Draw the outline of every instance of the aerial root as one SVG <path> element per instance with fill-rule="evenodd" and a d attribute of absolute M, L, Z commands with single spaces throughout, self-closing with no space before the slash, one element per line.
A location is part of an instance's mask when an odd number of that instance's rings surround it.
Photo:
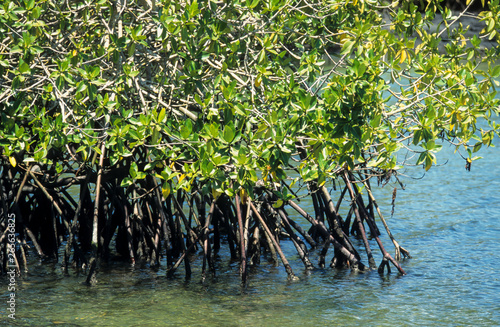
<path fill-rule="evenodd" d="M 27 240 L 31 241 L 41 258 L 49 257 L 58 258 L 53 246 L 64 244 L 62 266 L 66 273 L 71 263 L 77 267 L 86 267 L 86 284 L 95 285 L 99 263 L 110 258 L 110 244 L 115 246 L 117 255 L 129 261 L 131 265 L 138 263 L 158 267 L 162 255 L 166 260 L 167 276 L 174 277 L 180 265 L 184 263 L 186 279 L 191 277 L 191 255 L 202 249 L 202 279 L 206 280 L 209 272 L 215 277 L 217 253 L 222 244 L 227 244 L 231 253 L 231 259 L 239 262 L 242 285 L 246 285 L 248 278 L 248 266 L 260 264 L 261 255 L 266 255 L 277 264 L 281 261 L 291 281 L 297 278 L 285 254 L 282 239 L 290 239 L 306 270 L 315 269 L 308 252 L 316 247 L 320 251 L 317 266 L 324 267 L 328 251 L 333 248 L 331 267 L 363 271 L 367 269 L 349 236 L 352 225 L 356 225 L 357 235 L 363 239 L 371 269 L 377 269 L 368 241 L 367 228 L 377 242 L 383 255 L 383 263 L 377 268 L 381 272 L 393 264 L 401 274 L 406 274 L 397 262 L 403 257 L 410 258 L 409 252 L 398 244 L 388 231 L 397 251 L 394 259 L 385 251 L 378 236 L 375 220 L 370 216 L 361 200 L 354 181 L 347 173 L 345 178 L 346 186 L 342 188 L 341 197 L 350 193 L 353 219 L 343 220 L 339 214 L 340 198 L 336 206 L 329 192 L 324 185 L 311 187 L 315 214 L 315 219 L 291 199 L 278 199 L 279 190 L 271 191 L 260 186 L 255 199 L 240 196 L 239 190 L 233 198 L 224 194 L 214 199 L 211 194 L 203 195 L 196 185 L 189 193 L 184 190 L 173 191 L 168 194 L 160 192 L 161 187 L 152 179 L 146 178 L 126 187 L 121 186 L 121 180 L 105 169 L 94 170 L 83 167 L 78 172 L 78 177 L 59 179 L 55 182 L 42 177 L 38 170 L 32 172 L 29 167 L 18 172 L 21 182 L 13 183 L 11 179 L 16 174 L 2 175 L 0 182 L 0 191 L 4 194 L 14 194 L 0 203 L 0 220 L 5 218 L 4 211 L 16 213 L 16 229 L 21 250 L 16 252 L 16 261 L 19 269 L 27 270 L 26 255 Z M 68 198 L 67 187 L 79 184 L 79 194 L 75 200 Z M 308 222 L 300 222 L 286 211 L 289 206 Z M 2 252 L 6 251 L 6 230 L 0 236 L 0 244 Z M 371 202 L 379 212 L 378 206 L 370 194 Z M 39 207 L 52 209 L 39 212 L 34 214 Z M 309 232 L 305 232 L 307 223 L 310 227 Z M 96 197 L 90 196 L 93 188 Z M 38 219 L 41 213 L 45 219 Z"/>

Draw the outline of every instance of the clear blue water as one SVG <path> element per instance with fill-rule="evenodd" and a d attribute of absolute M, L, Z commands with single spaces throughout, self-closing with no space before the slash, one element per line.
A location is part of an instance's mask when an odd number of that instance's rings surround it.
<path fill-rule="evenodd" d="M 263 259 L 261 265 L 251 268 L 248 287 L 244 290 L 240 287 L 237 263 L 230 263 L 228 253 L 222 252 L 217 262 L 217 276 L 202 284 L 198 261 L 189 282 L 184 279 L 182 265 L 174 278 L 167 280 L 164 267 L 154 271 L 147 267 L 131 267 L 126 264 L 114 264 L 109 267 L 102 266 L 98 274 L 99 282 L 94 288 L 81 284 L 85 277 L 72 270 L 66 277 L 58 264 L 32 262 L 28 275 L 18 279 L 16 322 L 6 319 L 6 303 L 0 305 L 0 323 L 16 326 L 294 326 L 330 325 L 337 326 L 500 326 L 500 142 L 497 137 L 494 148 L 482 149 L 483 160 L 474 161 L 470 173 L 464 169 L 465 161 L 446 147 L 442 149 L 440 164 L 449 159 L 447 164 L 432 169 L 421 179 L 402 177 L 406 190 L 398 189 L 394 217 L 390 218 L 393 184 L 377 189 L 375 194 L 392 231 L 402 246 L 409 249 L 413 258 L 401 262 L 408 275 L 402 277 L 393 269 L 391 274 L 379 275 L 376 271 L 360 274 L 328 268 L 305 271 L 292 245 L 284 241 L 284 251 L 300 281 L 290 282 L 282 266 L 275 267 Z M 422 177 L 423 169 L 416 167 L 406 172 L 411 177 Z M 2 280 L 0 287 L 2 299 L 8 299 L 6 280 Z M 378 264 L 381 259 L 375 241 L 370 241 Z M 384 236 L 383 241 L 386 248 L 394 253 L 391 241 Z M 311 252 L 311 261 L 317 262 L 317 252 Z"/>

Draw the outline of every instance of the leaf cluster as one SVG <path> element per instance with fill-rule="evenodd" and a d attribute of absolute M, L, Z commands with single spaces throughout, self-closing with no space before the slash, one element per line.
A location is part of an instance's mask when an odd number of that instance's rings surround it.
<path fill-rule="evenodd" d="M 252 195 L 259 180 L 265 183 L 324 182 L 344 169 L 367 171 L 375 175 L 410 164 L 422 164 L 427 171 L 436 161 L 436 154 L 445 140 L 466 151 L 469 159 L 483 146 L 489 146 L 500 129 L 492 118 L 499 112 L 496 90 L 500 73 L 498 44 L 484 47 L 483 40 L 499 41 L 500 20 L 498 0 L 490 1 L 489 10 L 477 14 L 477 22 L 486 24 L 482 34 L 469 37 L 465 26 L 460 23 L 463 14 L 442 8 L 439 1 L 429 1 L 424 12 L 417 11 L 413 3 L 368 0 L 338 1 L 251 0 L 217 1 L 208 0 L 172 1 L 57 1 L 15 0 L 3 2 L 0 11 L 0 106 L 1 116 L 0 143 L 2 159 L 12 165 L 34 162 L 54 168 L 58 173 L 84 166 L 95 167 L 104 142 L 107 168 L 126 167 L 121 186 L 128 187 L 151 175 L 161 181 L 164 197 L 177 190 L 196 190 L 216 197 L 224 193 L 232 197 L 237 191 Z M 437 16 L 443 21 L 437 25 L 429 23 Z"/>

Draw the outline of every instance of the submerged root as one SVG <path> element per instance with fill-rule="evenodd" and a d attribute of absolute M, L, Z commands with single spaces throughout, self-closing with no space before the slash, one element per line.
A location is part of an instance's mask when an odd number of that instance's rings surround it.
<path fill-rule="evenodd" d="M 394 259 L 397 261 L 399 261 L 402 259 L 401 255 L 403 255 L 403 258 L 411 258 L 410 252 L 404 248 L 399 245 L 394 239 L 393 241 L 395 248 L 395 255 Z"/>
<path fill-rule="evenodd" d="M 377 269 L 373 259 L 377 256 L 370 250 L 366 229 L 374 237 L 384 257 L 378 268 L 379 272 L 389 271 L 391 262 L 401 274 L 406 274 L 397 262 L 403 257 L 410 258 L 409 252 L 398 244 L 391 234 L 370 189 L 368 203 L 375 208 L 396 248 L 394 260 L 384 249 L 371 210 L 365 207 L 352 176 L 344 175 L 345 184 L 336 205 L 325 186 L 312 186 L 310 195 L 314 206 L 314 218 L 294 201 L 277 197 L 280 185 L 273 184 L 273 190 L 258 186 L 255 198 L 223 195 L 215 198 L 195 187 L 189 192 L 179 189 L 176 194 L 162 192 L 155 178 L 146 178 L 124 188 L 119 176 L 106 169 L 102 154 L 96 174 L 89 169 L 80 169 L 73 178 L 47 180 L 38 167 L 36 171 L 16 171 L 11 166 L 9 174 L 0 175 L 0 191 L 2 195 L 0 206 L 0 262 L 2 271 L 6 272 L 8 216 L 14 215 L 19 244 L 32 244 L 40 257 L 57 259 L 59 246 L 65 241 L 61 265 L 67 273 L 70 266 L 88 267 L 85 283 L 93 286 L 97 281 L 98 261 L 108 261 L 114 255 L 128 260 L 130 264 L 144 263 L 157 268 L 163 256 L 166 260 L 168 277 L 175 277 L 180 266 L 184 265 L 186 278 L 191 278 L 193 254 L 202 251 L 202 280 L 209 274 L 216 275 L 215 259 L 224 244 L 229 248 L 231 259 L 239 262 L 241 280 L 246 285 L 249 265 L 258 265 L 264 253 L 270 254 L 276 264 L 281 261 L 290 280 L 298 280 L 283 248 L 284 240 L 288 238 L 307 271 L 315 268 L 309 257 L 309 251 L 316 248 L 320 251 L 317 266 L 324 268 L 329 249 L 333 248 L 330 267 L 363 272 L 369 270 L 364 264 L 348 233 L 354 226 L 363 241 L 370 269 Z M 352 197 L 348 220 L 344 220 L 338 213 L 340 204 L 347 193 Z M 18 270 L 27 270 L 25 247 L 21 246 L 15 257 Z M 80 187 L 74 200 L 68 190 L 72 186 Z M 291 207 L 298 218 L 287 212 Z M 38 213 L 39 208 L 48 208 L 42 214 Z"/>

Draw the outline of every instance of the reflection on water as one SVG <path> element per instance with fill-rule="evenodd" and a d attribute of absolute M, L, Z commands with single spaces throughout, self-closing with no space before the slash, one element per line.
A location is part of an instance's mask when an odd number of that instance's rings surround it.
<path fill-rule="evenodd" d="M 404 179 L 406 191 L 398 190 L 394 217 L 390 219 L 392 185 L 376 190 L 378 201 L 387 216 L 393 233 L 404 247 L 410 250 L 413 258 L 401 264 L 409 275 L 401 276 L 394 272 L 381 276 L 376 272 L 354 274 L 347 270 L 317 269 L 311 272 L 305 270 L 292 245 L 285 241 L 284 251 L 300 281 L 289 282 L 283 267 L 275 267 L 263 259 L 261 265 L 250 269 L 249 284 L 246 289 L 240 288 L 237 263 L 229 262 L 229 254 L 222 252 L 217 262 L 217 276 L 201 284 L 199 265 L 193 265 L 193 275 L 190 281 L 185 281 L 182 268 L 173 279 L 167 279 L 164 268 L 153 270 L 146 267 L 131 268 L 126 263 L 100 267 L 98 286 L 88 287 L 82 284 L 85 277 L 72 270 L 68 277 L 63 274 L 58 264 L 31 264 L 29 274 L 18 281 L 20 289 L 17 293 L 16 321 L 6 320 L 6 305 L 0 305 L 0 321 L 16 326 L 279 326 L 327 325 L 412 326 L 500 326 L 500 241 L 500 149 L 500 141 L 496 139 L 497 148 L 484 149 L 484 160 L 475 161 L 470 172 L 465 172 L 463 159 L 451 156 L 453 150 L 445 147 L 442 151 L 451 157 L 446 165 L 433 169 L 421 180 Z M 8 292 L 3 278 L 0 286 L 2 298 L 7 300 Z M 317 263 L 318 251 L 311 253 L 311 260 Z M 386 236 L 382 241 L 393 252 L 390 242 Z M 421 170 L 408 172 L 418 177 Z M 375 251 L 377 263 L 382 257 Z M 377 247 L 375 242 L 371 241 L 374 252 Z"/>

